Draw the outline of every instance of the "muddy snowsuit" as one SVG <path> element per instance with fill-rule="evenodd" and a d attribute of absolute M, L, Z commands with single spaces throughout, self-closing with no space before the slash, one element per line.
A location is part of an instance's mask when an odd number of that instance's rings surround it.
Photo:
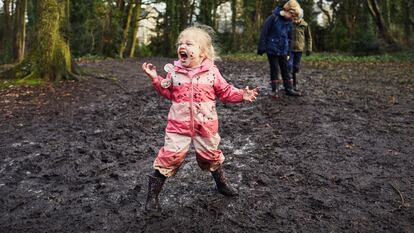
<path fill-rule="evenodd" d="M 154 168 L 167 177 L 173 176 L 177 171 L 183 162 L 189 149 L 191 143 L 193 143 L 198 164 L 202 170 L 214 171 L 224 162 L 224 157 L 222 151 L 218 149 L 220 138 L 218 131 L 218 122 L 215 98 L 219 97 L 222 102 L 238 103 L 243 101 L 243 90 L 235 88 L 226 82 L 219 72 L 216 66 L 210 61 L 206 59 L 200 66 L 194 69 L 185 69 L 178 60 L 174 64 L 174 72 L 168 73 L 165 79 L 159 77 L 153 80 L 153 85 L 157 92 L 173 102 L 168 115 L 168 123 L 166 129 L 164 148 L 161 148 L 153 164 Z"/>

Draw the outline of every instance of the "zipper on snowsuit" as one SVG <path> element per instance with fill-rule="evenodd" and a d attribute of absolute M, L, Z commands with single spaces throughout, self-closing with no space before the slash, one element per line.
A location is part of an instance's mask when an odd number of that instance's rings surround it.
<path fill-rule="evenodd" d="M 193 79 L 194 76 L 193 76 L 191 77 L 190 78 L 191 82 L 190 91 L 190 117 L 191 133 L 191 137 L 193 137 L 195 136 L 194 123 L 193 103 L 195 101 L 193 100 L 194 96 Z"/>

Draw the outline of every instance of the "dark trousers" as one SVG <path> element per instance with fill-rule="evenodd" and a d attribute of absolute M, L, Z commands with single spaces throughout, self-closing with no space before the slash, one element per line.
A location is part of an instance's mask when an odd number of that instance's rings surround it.
<path fill-rule="evenodd" d="M 291 89 L 290 85 L 289 84 L 290 77 L 289 76 L 288 67 L 287 56 L 285 55 L 280 56 L 276 55 L 271 55 L 267 54 L 268 59 L 270 68 L 270 79 L 272 91 L 276 91 L 278 83 L 278 79 L 279 69 L 280 68 L 281 75 L 283 80 L 283 84 L 285 88 L 285 90 Z"/>
<path fill-rule="evenodd" d="M 300 69 L 300 64 L 302 56 L 302 52 L 291 52 L 291 55 L 288 62 L 289 72 L 292 73 L 299 73 Z"/>

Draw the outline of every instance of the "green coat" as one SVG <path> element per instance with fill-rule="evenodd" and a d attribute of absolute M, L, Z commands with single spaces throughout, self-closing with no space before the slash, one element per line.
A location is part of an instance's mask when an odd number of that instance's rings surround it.
<path fill-rule="evenodd" d="M 292 36 L 292 40 L 291 47 L 292 45 L 291 51 L 296 52 L 301 52 L 305 51 L 305 47 L 306 47 L 306 51 L 312 52 L 312 39 L 310 29 L 307 23 L 307 22 L 302 19 L 297 23 L 294 23 L 293 26 Z"/>

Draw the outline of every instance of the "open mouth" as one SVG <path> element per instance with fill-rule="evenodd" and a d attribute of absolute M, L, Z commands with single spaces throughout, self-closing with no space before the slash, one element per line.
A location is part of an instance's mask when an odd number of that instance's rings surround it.
<path fill-rule="evenodd" d="M 188 56 L 187 52 L 185 51 L 180 51 L 179 54 L 180 59 L 183 60 L 187 60 Z"/>

